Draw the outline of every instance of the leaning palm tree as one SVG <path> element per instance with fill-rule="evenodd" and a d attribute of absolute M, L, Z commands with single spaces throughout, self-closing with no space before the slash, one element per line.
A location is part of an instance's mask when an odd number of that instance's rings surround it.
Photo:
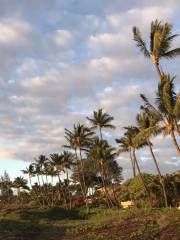
<path fill-rule="evenodd" d="M 164 180 L 161 173 L 158 163 L 153 150 L 153 146 L 150 140 L 151 136 L 156 136 L 159 132 L 158 121 L 150 116 L 145 112 L 140 113 L 142 114 L 137 114 L 136 118 L 138 126 L 138 127 L 140 131 L 135 138 L 136 141 L 140 141 L 144 140 L 147 141 L 151 155 L 156 167 L 159 177 L 160 182 L 162 189 L 164 199 L 165 203 L 165 206 L 168 207 L 167 198 L 167 196 L 164 184 Z"/>
<path fill-rule="evenodd" d="M 124 127 L 124 129 L 127 131 L 124 133 L 125 137 L 127 137 L 129 141 L 130 147 L 131 148 L 133 161 L 136 167 L 138 172 L 143 185 L 144 189 L 149 201 L 149 202 L 152 207 L 152 203 L 149 191 L 144 180 L 144 178 L 139 166 L 139 164 L 137 160 L 136 154 L 136 150 L 145 146 L 147 143 L 148 142 L 144 141 L 139 142 L 135 141 L 135 138 L 139 132 L 139 129 L 137 127 L 133 126 Z"/>
<path fill-rule="evenodd" d="M 93 114 L 93 118 L 91 118 L 87 117 L 87 118 L 90 122 L 92 124 L 92 128 L 97 129 L 98 129 L 100 134 L 100 138 L 103 139 L 102 132 L 102 128 L 108 128 L 115 129 L 115 126 L 110 123 L 115 119 L 107 113 L 103 113 L 103 110 L 101 109 L 97 110 L 99 111 L 94 111 Z"/>
<path fill-rule="evenodd" d="M 164 75 L 161 82 L 160 82 L 158 86 L 158 90 L 156 94 L 156 105 L 151 104 L 150 102 L 145 95 L 142 94 L 140 95 L 143 101 L 144 101 L 144 105 L 140 107 L 149 115 L 149 116 L 157 118 L 159 122 L 159 127 L 160 129 L 163 133 L 165 135 L 169 134 L 176 148 L 178 154 L 180 155 L 180 147 L 178 144 L 175 133 L 176 131 L 179 135 L 180 133 L 179 128 L 179 124 L 178 123 L 180 119 L 180 96 L 175 93 L 174 88 L 174 76 L 173 78 L 168 75 Z"/>
<path fill-rule="evenodd" d="M 163 24 L 161 21 L 156 20 L 151 23 L 150 34 L 150 47 L 148 48 L 146 43 L 142 37 L 139 28 L 135 26 L 133 27 L 133 31 L 134 39 L 141 52 L 143 52 L 144 56 L 148 58 L 151 58 L 153 63 L 155 66 L 160 77 L 161 79 L 163 75 L 163 72 L 160 66 L 159 62 L 161 58 L 166 58 L 170 59 L 180 55 L 180 48 L 171 49 L 172 41 L 173 40 L 179 35 L 175 34 L 172 34 L 172 30 L 173 26 L 167 22 Z"/>

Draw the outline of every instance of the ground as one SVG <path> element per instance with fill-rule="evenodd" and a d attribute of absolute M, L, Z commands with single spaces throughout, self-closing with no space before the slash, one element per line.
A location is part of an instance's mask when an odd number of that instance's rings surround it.
<path fill-rule="evenodd" d="M 180 240 L 180 210 L 174 209 L 139 209 L 135 208 L 124 210 L 111 210 L 96 208 L 92 209 L 90 214 L 88 216 L 83 209 L 78 209 L 71 211 L 59 208 L 45 209 L 47 208 L 11 209 L 0 209 L 0 240 L 69 240 L 98 240 L 102 239 L 107 240 L 123 240 L 127 239 L 132 240 Z"/>

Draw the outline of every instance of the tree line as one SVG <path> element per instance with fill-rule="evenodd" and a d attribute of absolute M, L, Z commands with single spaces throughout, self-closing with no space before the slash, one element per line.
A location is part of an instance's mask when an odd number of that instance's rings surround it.
<path fill-rule="evenodd" d="M 128 152 L 130 157 L 132 168 L 133 177 L 140 179 L 145 196 L 149 203 L 153 208 L 154 203 L 151 190 L 146 183 L 145 176 L 142 172 L 136 154 L 138 150 L 146 146 L 148 147 L 158 175 L 158 183 L 160 187 L 160 195 L 163 200 L 162 206 L 167 207 L 171 204 L 167 192 L 167 185 L 160 169 L 157 157 L 154 150 L 153 138 L 159 135 L 165 136 L 169 136 L 173 143 L 178 156 L 180 156 L 180 147 L 178 141 L 178 136 L 180 136 L 180 94 L 175 92 L 175 77 L 165 71 L 161 64 L 161 59 L 170 59 L 180 55 L 180 48 L 171 49 L 172 42 L 178 35 L 172 33 L 173 25 L 156 20 L 151 23 L 150 30 L 149 48 L 142 37 L 138 27 L 133 27 L 133 38 L 137 46 L 146 58 L 150 58 L 154 65 L 158 75 L 159 80 L 157 85 L 155 103 L 153 103 L 143 94 L 139 94 L 142 100 L 142 104 L 136 117 L 136 126 L 123 126 L 124 134 L 115 140 L 119 147 L 114 148 L 105 137 L 104 130 L 111 129 L 115 129 L 113 122 L 114 118 L 109 114 L 100 109 L 93 112 L 92 116 L 87 117 L 88 125 L 82 124 L 74 124 L 72 129 L 65 129 L 65 136 L 66 144 L 62 146 L 64 150 L 59 153 L 53 153 L 48 156 L 41 155 L 22 172 L 29 176 L 30 189 L 29 189 L 31 196 L 38 204 L 51 206 L 58 205 L 63 205 L 68 208 L 72 208 L 73 199 L 77 196 L 81 196 L 85 204 L 88 212 L 90 201 L 90 196 L 95 195 L 97 188 L 103 188 L 103 200 L 108 208 L 119 207 L 118 196 L 116 190 L 122 180 L 122 169 L 117 162 L 118 156 L 124 152 Z M 17 189 L 17 198 L 20 202 L 20 188 L 28 189 L 27 182 L 23 177 L 15 178 L 14 185 Z"/>

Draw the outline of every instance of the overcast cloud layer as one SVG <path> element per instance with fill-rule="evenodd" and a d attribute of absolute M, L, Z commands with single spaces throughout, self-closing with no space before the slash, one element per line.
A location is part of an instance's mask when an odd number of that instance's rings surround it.
<path fill-rule="evenodd" d="M 113 0 L 52 0 L 0 0 L 0 123 L 0 159 L 7 159 L 29 161 L 40 154 L 46 154 L 56 151 L 60 151 L 61 146 L 64 142 L 64 127 L 71 128 L 74 123 L 85 121 L 85 117 L 90 115 L 92 111 L 101 107 L 115 117 L 116 131 L 110 131 L 106 133 L 107 137 L 111 134 L 111 142 L 115 144 L 114 139 L 121 136 L 123 126 L 135 123 L 135 116 L 141 103 L 139 94 L 144 93 L 152 100 L 157 86 L 158 77 L 151 63 L 141 55 L 132 40 L 132 25 L 139 26 L 145 38 L 148 38 L 149 26 L 152 20 L 159 19 L 172 22 L 176 33 L 180 33 L 180 24 L 179 19 L 180 1 L 176 0 L 129 1 Z M 171 172 L 180 168 L 180 160 L 176 154 L 174 146 L 168 138 L 164 139 L 159 137 L 154 140 L 156 153 L 163 172 Z M 146 148 L 137 153 L 142 167 L 145 171 L 153 172 L 154 168 L 148 151 Z M 180 58 L 169 62 L 163 62 L 164 69 L 177 76 L 176 81 L 177 92 L 179 88 L 180 68 L 179 70 Z M 125 177 L 132 175 L 128 155 L 124 154 L 118 159 L 119 163 L 124 169 Z M 180 36 L 175 44 L 180 46 Z"/>

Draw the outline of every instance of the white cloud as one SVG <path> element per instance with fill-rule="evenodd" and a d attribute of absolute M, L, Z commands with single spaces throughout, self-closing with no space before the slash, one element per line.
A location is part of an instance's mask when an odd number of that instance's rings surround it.
<path fill-rule="evenodd" d="M 4 18 L 1 22 L 0 20 L 0 44 L 4 44 L 21 45 L 21 44 L 26 42 L 27 39 L 26 38 L 27 35 L 31 29 L 31 28 L 30 24 L 26 22 L 19 19 L 9 18 L 5 19 Z"/>

